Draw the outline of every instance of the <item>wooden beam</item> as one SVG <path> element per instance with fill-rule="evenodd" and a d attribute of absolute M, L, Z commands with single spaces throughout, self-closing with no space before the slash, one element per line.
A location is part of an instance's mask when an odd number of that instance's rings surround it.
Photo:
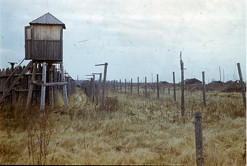
<path fill-rule="evenodd" d="M 64 103 L 67 108 L 68 105 L 68 101 L 67 90 L 67 86 L 65 85 L 63 85 L 63 95 Z M 64 68 L 63 63 L 60 64 L 61 74 L 61 81 L 64 82 L 65 82 Z"/>
<path fill-rule="evenodd" d="M 54 107 L 54 86 L 50 86 L 49 89 L 49 99 L 50 103 L 49 103 L 53 109 Z M 52 83 L 54 82 L 54 72 L 55 66 L 51 65 L 52 66 L 48 65 L 50 66 L 49 75 L 49 82 Z"/>
<path fill-rule="evenodd" d="M 43 111 L 45 107 L 45 103 L 46 91 L 46 86 L 44 85 L 46 82 L 46 74 L 47 66 L 46 62 L 43 62 L 42 77 L 42 82 L 44 82 L 44 84 L 42 84 L 41 91 L 41 99 L 40 106 L 40 110 Z"/>
<path fill-rule="evenodd" d="M 27 110 L 29 106 L 30 106 L 32 98 L 33 91 L 34 85 L 32 82 L 35 80 L 36 64 L 37 63 L 33 63 L 32 77 L 30 83 L 29 82 L 29 87 L 28 96 L 26 104 L 26 108 Z"/>
<path fill-rule="evenodd" d="M 184 101 L 184 64 L 182 58 L 182 52 L 180 52 L 180 59 L 181 73 L 181 114 L 183 117 L 185 112 Z"/>

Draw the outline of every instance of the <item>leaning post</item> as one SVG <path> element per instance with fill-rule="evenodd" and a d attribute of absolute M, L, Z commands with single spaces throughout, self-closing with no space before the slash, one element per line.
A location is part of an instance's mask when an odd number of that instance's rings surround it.
<path fill-rule="evenodd" d="M 240 64 L 241 63 L 237 63 L 238 70 L 240 81 L 242 92 L 243 100 L 245 108 L 246 108 L 246 99 L 244 85 L 242 75 Z"/>

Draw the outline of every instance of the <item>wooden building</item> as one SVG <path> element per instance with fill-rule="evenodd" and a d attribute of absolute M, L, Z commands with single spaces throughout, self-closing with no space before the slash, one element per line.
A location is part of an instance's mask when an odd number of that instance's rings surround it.
<path fill-rule="evenodd" d="M 31 25 L 25 27 L 25 59 L 27 60 L 52 62 L 53 63 L 57 62 L 61 62 L 63 59 L 63 29 L 65 29 L 66 28 L 64 23 L 63 23 L 51 14 L 50 13 L 46 13 L 46 14 L 36 19 L 29 23 Z"/>
<path fill-rule="evenodd" d="M 193 79 L 187 79 L 184 81 L 186 85 L 190 84 L 191 85 L 196 85 L 201 84 L 203 83 L 199 80 L 195 78 L 191 78 Z"/>

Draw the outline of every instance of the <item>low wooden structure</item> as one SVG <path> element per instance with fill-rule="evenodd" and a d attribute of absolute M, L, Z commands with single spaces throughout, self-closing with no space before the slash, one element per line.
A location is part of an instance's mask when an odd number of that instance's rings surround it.
<path fill-rule="evenodd" d="M 43 67 L 41 64 L 37 64 L 35 69 L 31 66 L 35 66 L 32 61 L 26 66 L 19 66 L 11 68 L 0 69 L 0 104 L 5 103 L 11 103 L 14 107 L 19 99 L 19 101 L 22 106 L 26 106 L 28 93 L 30 88 L 32 88 L 32 99 L 29 103 L 34 105 L 39 103 L 40 95 L 41 97 L 42 74 Z M 46 99 L 46 103 L 50 105 L 54 105 L 58 91 L 62 92 L 63 88 L 62 86 L 58 84 L 51 88 L 48 85 L 48 89 L 46 92 L 46 96 L 50 96 Z M 61 82 L 61 71 L 58 65 L 53 65 L 50 72 L 50 76 L 47 82 L 51 79 L 55 82 Z M 67 94 L 69 96 L 72 94 L 76 86 L 76 81 L 69 76 L 65 76 L 65 81 L 66 79 L 68 89 Z M 36 82 L 33 84 L 31 84 L 32 77 L 36 77 Z M 35 74 L 33 74 L 33 70 L 35 70 Z"/>

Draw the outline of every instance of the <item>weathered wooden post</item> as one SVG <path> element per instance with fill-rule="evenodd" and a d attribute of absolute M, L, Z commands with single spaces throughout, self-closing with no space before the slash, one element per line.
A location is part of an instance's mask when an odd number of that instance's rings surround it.
<path fill-rule="evenodd" d="M 43 62 L 42 73 L 42 78 L 41 93 L 41 99 L 40 110 L 42 110 L 43 111 L 45 107 L 45 97 L 46 85 L 45 87 L 46 79 L 46 69 L 47 65 L 46 62 Z"/>
<path fill-rule="evenodd" d="M 105 98 L 106 84 L 106 79 L 107 69 L 108 63 L 104 63 L 106 64 L 98 64 L 94 66 L 100 66 L 104 65 L 104 72 L 103 85 L 102 100 L 102 105 L 104 108 L 105 102 Z"/>
<path fill-rule="evenodd" d="M 119 82 L 120 86 L 120 91 L 122 91 L 122 83 L 120 78 Z"/>
<path fill-rule="evenodd" d="M 174 96 L 174 100 L 176 103 L 176 87 L 175 76 L 175 72 L 173 72 L 173 82 Z"/>
<path fill-rule="evenodd" d="M 93 73 L 92 84 L 92 99 L 94 102 L 95 96 L 95 75 Z"/>
<path fill-rule="evenodd" d="M 180 52 L 180 59 L 181 73 L 181 115 L 184 116 L 185 109 L 184 104 L 184 64 L 182 58 L 182 52 Z"/>
<path fill-rule="evenodd" d="M 33 63 L 32 74 L 31 83 L 29 88 L 27 101 L 26 106 L 26 110 L 30 105 L 31 101 L 33 92 L 34 85 L 33 81 L 35 80 L 36 68 L 36 63 Z"/>
<path fill-rule="evenodd" d="M 246 99 L 244 85 L 242 75 L 240 63 L 237 63 L 238 70 L 240 81 L 242 92 L 243 100 L 245 108 L 246 108 Z"/>
<path fill-rule="evenodd" d="M 49 101 L 52 108 L 54 107 L 54 86 L 50 86 L 49 89 Z M 49 73 L 49 82 L 53 83 L 54 81 L 54 72 L 55 66 L 53 65 L 51 65 Z M 35 67 L 36 69 L 36 66 Z"/>
<path fill-rule="evenodd" d="M 145 96 L 147 99 L 147 77 L 145 77 Z"/>
<path fill-rule="evenodd" d="M 132 87 L 133 89 L 132 85 L 133 87 L 132 82 L 132 77 L 131 80 L 131 95 L 132 93 Z"/>
<path fill-rule="evenodd" d="M 12 106 L 15 106 L 16 105 L 17 97 L 15 88 L 13 88 L 13 90 L 11 92 L 11 102 Z M 14 77 L 12 76 L 11 75 L 14 75 L 16 73 L 16 69 L 14 67 L 15 64 L 18 64 L 14 62 L 7 62 L 10 63 L 11 67 L 11 74 L 9 77 L 11 77 L 10 80 L 10 82 L 13 82 L 14 81 Z M 1 84 L 1 80 L 0 82 Z"/>
<path fill-rule="evenodd" d="M 115 81 L 116 83 L 116 89 L 118 92 L 119 85 L 117 80 Z"/>
<path fill-rule="evenodd" d="M 137 77 L 137 86 L 138 96 L 139 94 L 139 77 Z"/>
<path fill-rule="evenodd" d="M 65 83 L 63 86 L 63 97 L 66 108 L 68 105 L 68 101 L 67 90 L 67 86 Z M 64 82 L 65 82 L 65 77 L 63 63 L 60 64 L 61 74 L 61 81 Z"/>
<path fill-rule="evenodd" d="M 97 89 L 97 96 L 96 99 L 98 103 L 100 101 L 100 97 L 101 83 L 102 77 L 102 73 L 93 73 L 91 74 L 98 75 L 99 75 L 99 77 Z"/>
<path fill-rule="evenodd" d="M 203 83 L 202 81 L 203 87 L 203 102 L 205 108 L 206 106 L 206 92 L 205 79 L 205 73 L 203 70 L 202 75 L 202 79 Z"/>
<path fill-rule="evenodd" d="M 194 115 L 195 131 L 195 137 L 196 153 L 196 162 L 197 166 L 204 166 L 204 153 L 203 140 L 203 136 L 202 121 L 202 117 L 200 112 L 196 112 Z"/>
<path fill-rule="evenodd" d="M 126 78 L 125 80 L 125 95 L 126 93 Z"/>
<path fill-rule="evenodd" d="M 59 74 L 57 70 L 57 68 L 55 68 L 54 73 L 54 82 L 58 82 Z M 56 85 L 54 85 L 54 101 L 58 100 L 57 99 L 57 94 L 58 86 Z M 39 66 L 40 68 L 40 65 Z M 39 68 L 38 67 L 38 69 L 39 69 Z M 39 77 L 39 76 L 38 75 L 38 77 Z M 39 78 L 38 79 L 39 81 Z"/>
<path fill-rule="evenodd" d="M 159 75 L 157 73 L 157 97 L 159 100 L 160 95 L 159 97 Z"/>
<path fill-rule="evenodd" d="M 97 98 L 98 102 L 100 101 L 100 97 L 101 83 L 102 77 L 102 73 L 100 73 L 99 81 L 98 90 Z"/>
<path fill-rule="evenodd" d="M 94 101 L 95 93 L 95 74 L 91 74 L 93 75 L 85 75 L 87 76 L 91 76 L 93 77 L 89 80 L 91 80 L 90 83 L 91 87 L 90 88 L 90 96 L 92 101 Z"/>

